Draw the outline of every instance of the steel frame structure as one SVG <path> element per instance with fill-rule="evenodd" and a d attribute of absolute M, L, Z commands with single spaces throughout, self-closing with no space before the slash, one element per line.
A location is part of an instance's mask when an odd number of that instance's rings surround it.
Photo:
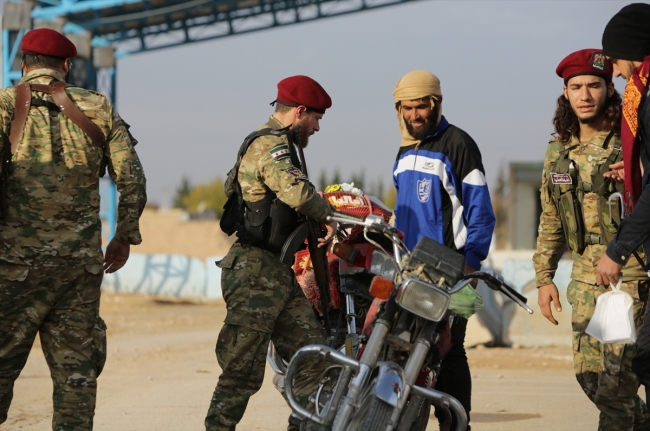
<path fill-rule="evenodd" d="M 31 14 L 32 21 L 38 21 L 42 24 L 64 22 L 63 32 L 81 35 L 90 35 L 93 47 L 112 45 L 117 48 L 116 57 L 264 30 L 411 2 L 419 0 L 37 0 Z M 93 50 L 88 58 L 79 58 L 74 60 L 70 83 L 104 93 L 115 103 L 115 67 L 99 69 L 93 65 Z M 14 86 L 23 74 L 20 68 L 20 44 L 27 29 L 7 30 L 2 28 L 2 87 Z M 112 181 L 102 180 L 102 193 L 108 205 L 103 207 L 100 216 L 106 221 L 104 234 L 107 239 L 111 239 L 115 231 L 117 204 L 117 193 Z M 17 2 L 22 0 L 4 0 L 11 2 Z"/>

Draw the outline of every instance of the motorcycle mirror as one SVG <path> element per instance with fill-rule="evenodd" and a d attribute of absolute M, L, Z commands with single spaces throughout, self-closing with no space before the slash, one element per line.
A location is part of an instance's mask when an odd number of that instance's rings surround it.
<path fill-rule="evenodd" d="M 389 298 L 394 289 L 393 281 L 379 276 L 375 276 L 372 280 L 369 290 L 370 295 L 377 299 L 386 300 Z"/>

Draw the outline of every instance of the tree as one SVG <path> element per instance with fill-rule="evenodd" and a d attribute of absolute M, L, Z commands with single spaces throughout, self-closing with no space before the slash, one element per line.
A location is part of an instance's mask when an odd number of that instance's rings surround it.
<path fill-rule="evenodd" d="M 175 194 L 172 201 L 172 208 L 179 208 L 187 210 L 183 203 L 183 199 L 190 194 L 193 188 L 188 178 L 184 175 L 181 180 L 181 182 L 176 189 Z"/>
<path fill-rule="evenodd" d="M 217 216 L 217 218 L 221 217 L 227 198 L 225 194 L 223 182 L 221 178 L 216 178 L 216 179 L 207 184 L 198 185 L 192 189 L 190 193 L 183 198 L 183 205 L 188 211 L 195 212 L 202 212 L 206 209 L 213 209 Z"/>

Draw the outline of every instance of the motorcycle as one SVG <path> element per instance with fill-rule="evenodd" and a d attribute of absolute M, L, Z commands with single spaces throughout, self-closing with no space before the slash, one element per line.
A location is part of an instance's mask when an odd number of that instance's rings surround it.
<path fill-rule="evenodd" d="M 473 279 L 481 279 L 493 290 L 502 292 L 529 313 L 534 313 L 526 304 L 526 298 L 504 283 L 503 279 L 490 272 L 478 272 L 463 276 L 465 257 L 428 238 L 423 237 L 411 251 L 406 247 L 398 230 L 388 224 L 380 217 L 371 215 L 361 218 L 337 211 L 329 218 L 340 223 L 361 227 L 367 241 L 376 247 L 372 257 L 371 268 L 383 267 L 389 259 L 396 270 L 381 272 L 373 277 L 369 290 L 374 299 L 362 333 L 359 337 L 360 345 L 356 356 L 328 346 L 310 345 L 298 350 L 287 367 L 285 377 L 285 396 L 295 415 L 303 420 L 307 429 L 322 431 L 411 431 L 425 429 L 431 403 L 442 408 L 447 418 L 445 422 L 448 431 L 453 413 L 456 419 L 456 431 L 466 430 L 467 417 L 461 403 L 447 394 L 434 390 L 436 367 L 444 355 L 445 335 L 449 335 L 448 326 L 455 313 L 450 310 L 454 296 L 466 291 Z M 301 364 L 307 359 L 316 357 L 333 364 L 325 372 L 315 399 L 316 412 L 312 412 L 295 401 L 293 393 L 293 382 Z"/>
<path fill-rule="evenodd" d="M 322 289 L 318 284 L 309 249 L 298 250 L 293 255 L 293 269 L 307 299 L 315 309 L 322 325 L 328 336 L 329 347 L 343 349 L 348 356 L 356 356 L 359 345 L 359 337 L 363 328 L 367 313 L 374 299 L 369 292 L 370 284 L 375 275 L 398 270 L 392 259 L 377 260 L 378 246 L 365 239 L 363 227 L 341 223 L 332 249 L 327 256 L 327 264 L 329 272 L 329 306 L 323 311 Z M 323 197 L 338 210 L 353 215 L 363 217 L 373 214 L 388 224 L 393 212 L 376 198 L 365 194 L 340 190 L 322 193 Z M 283 394 L 284 388 L 284 375 L 286 371 L 287 363 L 277 352 L 274 345 L 270 342 L 267 354 L 267 361 L 276 374 L 273 379 L 275 387 Z M 279 259 L 289 259 L 294 248 L 289 244 Z M 304 238 L 297 235 L 294 243 L 304 243 Z M 335 322 L 328 329 L 326 322 Z"/>

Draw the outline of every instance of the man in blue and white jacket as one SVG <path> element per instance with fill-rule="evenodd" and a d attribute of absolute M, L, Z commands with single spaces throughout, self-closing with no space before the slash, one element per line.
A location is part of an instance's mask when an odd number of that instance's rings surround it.
<path fill-rule="evenodd" d="M 393 178 L 397 193 L 395 212 L 395 226 L 404 232 L 406 245 L 412 249 L 423 235 L 464 254 L 466 259 L 465 273 L 470 273 L 480 269 L 480 263 L 487 256 L 495 224 L 495 220 L 479 149 L 473 139 L 464 131 L 449 123 L 442 114 L 442 97 L 439 78 L 427 71 L 415 70 L 402 77 L 394 89 L 395 104 L 402 140 L 393 171 Z M 436 388 L 457 398 L 466 410 L 469 419 L 471 407 L 471 377 L 464 345 L 467 320 L 461 317 L 456 317 L 452 326 L 452 348 L 443 361 Z M 455 417 L 452 421 L 451 429 L 455 429 Z M 436 416 L 442 421 L 444 417 L 437 412 Z"/>

